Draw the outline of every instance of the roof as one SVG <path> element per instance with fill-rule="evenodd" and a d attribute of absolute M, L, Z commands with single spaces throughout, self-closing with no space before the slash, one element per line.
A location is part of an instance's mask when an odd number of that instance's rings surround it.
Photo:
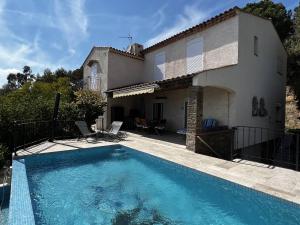
<path fill-rule="evenodd" d="M 192 27 L 187 29 L 168 38 L 149 47 L 144 49 L 142 52 L 144 54 L 162 47 L 174 42 L 178 40 L 194 34 L 209 28 L 215 25 L 233 17 L 237 15 L 241 10 L 239 7 L 234 7 L 212 18 Z"/>
<path fill-rule="evenodd" d="M 143 55 L 147 53 L 163 47 L 169 44 L 177 41 L 183 38 L 190 36 L 194 34 L 205 30 L 215 25 L 231 18 L 237 15 L 241 12 L 249 14 L 267 20 L 272 21 L 269 19 L 267 19 L 263 17 L 255 15 L 251 13 L 243 11 L 243 10 L 236 6 L 223 12 L 199 24 L 189 28 L 168 38 L 153 45 L 147 48 L 146 48 L 142 51 L 141 52 Z M 93 49 L 98 48 L 103 49 L 107 49 L 111 52 L 136 59 L 143 60 L 144 60 L 144 56 L 139 56 L 128 52 L 111 47 L 93 47 L 83 64 L 85 64 L 86 61 L 89 57 L 93 50 Z"/>
<path fill-rule="evenodd" d="M 111 47 L 101 46 L 93 46 L 93 47 L 90 51 L 83 63 L 82 66 L 85 64 L 88 59 L 95 49 L 100 49 L 109 50 L 107 51 L 111 52 L 121 55 L 129 57 L 140 60 L 144 60 L 144 58 L 140 56 L 138 56 L 134 54 L 121 50 Z"/>
<path fill-rule="evenodd" d="M 106 93 L 113 93 L 114 98 L 118 97 L 122 97 L 141 94 L 152 93 L 156 90 L 160 89 L 169 85 L 170 84 L 174 84 L 174 82 L 181 81 L 185 82 L 186 81 L 191 81 L 192 77 L 196 75 L 198 73 L 193 73 L 195 74 L 190 74 L 173 78 L 158 81 L 148 82 L 131 85 L 121 87 L 112 89 L 106 91 Z"/>

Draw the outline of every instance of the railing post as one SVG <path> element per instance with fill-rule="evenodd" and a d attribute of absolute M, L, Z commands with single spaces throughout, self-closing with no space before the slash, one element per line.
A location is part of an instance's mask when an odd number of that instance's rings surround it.
<path fill-rule="evenodd" d="M 235 130 L 234 128 L 233 128 L 230 133 L 230 137 L 231 141 L 230 146 L 231 144 L 230 149 L 230 161 L 234 160 L 233 159 L 234 144 Z"/>
<path fill-rule="evenodd" d="M 16 130 L 17 126 L 16 125 L 16 121 L 13 122 L 13 126 L 12 129 L 13 127 L 12 132 L 12 150 L 16 157 L 17 154 L 16 149 Z"/>
<path fill-rule="evenodd" d="M 296 136 L 296 171 L 300 170 L 299 169 L 299 133 L 297 133 Z"/>

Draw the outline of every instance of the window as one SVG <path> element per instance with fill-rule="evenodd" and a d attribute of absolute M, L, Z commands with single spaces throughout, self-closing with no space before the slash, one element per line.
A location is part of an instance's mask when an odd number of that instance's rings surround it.
<path fill-rule="evenodd" d="M 258 56 L 258 37 L 256 36 L 254 36 L 254 55 L 257 56 Z"/>
<path fill-rule="evenodd" d="M 198 72 L 203 70 L 203 38 L 199 37 L 200 38 L 196 38 L 187 42 L 186 51 L 186 56 L 187 70 L 187 74 Z"/>
<path fill-rule="evenodd" d="M 154 103 L 153 106 L 153 120 L 162 120 L 163 118 L 163 103 Z"/>
<path fill-rule="evenodd" d="M 155 55 L 155 61 L 154 76 L 154 80 L 163 80 L 165 77 L 165 54 L 166 53 L 162 52 Z"/>
<path fill-rule="evenodd" d="M 97 63 L 93 63 L 93 65 L 91 67 L 90 73 L 89 86 L 91 90 L 98 90 L 98 84 L 99 86 L 98 82 L 99 82 L 97 74 L 98 69 L 98 65 Z"/>

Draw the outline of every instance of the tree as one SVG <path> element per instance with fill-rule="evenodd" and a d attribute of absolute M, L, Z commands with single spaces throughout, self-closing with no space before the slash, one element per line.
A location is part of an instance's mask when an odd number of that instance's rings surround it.
<path fill-rule="evenodd" d="M 294 9 L 293 26 L 294 31 L 295 31 L 293 35 L 292 35 L 286 40 L 285 45 L 287 50 L 288 56 L 288 66 L 287 70 L 288 74 L 288 85 L 290 85 L 294 91 L 297 97 L 297 101 L 299 109 L 300 107 L 300 101 L 299 103 L 300 95 L 300 5 Z"/>
<path fill-rule="evenodd" d="M 289 12 L 282 3 L 275 3 L 271 0 L 261 0 L 260 2 L 254 3 L 249 3 L 245 6 L 243 10 L 246 12 L 269 19 L 269 17 L 272 21 L 278 33 L 281 40 L 283 41 L 293 33 L 292 13 L 289 9 Z"/>
<path fill-rule="evenodd" d="M 104 112 L 104 108 L 106 105 L 106 103 L 103 97 L 103 96 L 96 92 L 88 90 L 80 90 L 74 93 L 75 97 L 75 101 L 74 102 L 77 106 L 79 110 L 81 115 L 89 125 L 93 124 L 98 116 L 103 114 Z"/>
<path fill-rule="evenodd" d="M 35 80 L 35 76 L 32 73 L 32 71 L 30 67 L 28 66 L 24 66 L 23 69 L 23 73 L 19 73 L 13 74 L 15 73 L 10 73 L 7 77 L 8 83 L 8 87 L 13 90 L 14 89 L 16 89 L 21 87 L 26 83 Z"/>

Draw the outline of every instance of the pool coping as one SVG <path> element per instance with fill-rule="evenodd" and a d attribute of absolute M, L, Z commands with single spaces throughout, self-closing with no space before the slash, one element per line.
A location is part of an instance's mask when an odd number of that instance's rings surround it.
<path fill-rule="evenodd" d="M 17 152 L 21 156 L 35 154 L 39 154 L 84 148 L 99 147 L 109 145 L 120 144 L 149 154 L 187 167 L 210 175 L 215 176 L 258 191 L 298 204 L 300 204 L 300 172 L 295 171 L 278 167 L 269 168 L 268 165 L 263 164 L 264 167 L 251 163 L 228 161 L 212 157 L 199 154 L 186 150 L 184 145 L 170 145 L 170 143 L 165 141 L 161 141 L 129 133 L 127 139 L 118 143 L 114 143 L 105 141 L 93 142 L 93 143 L 82 140 L 71 139 L 52 142 L 45 142 L 36 146 Z"/>
<path fill-rule="evenodd" d="M 9 214 L 9 224 L 12 225 L 34 225 L 35 221 L 29 188 L 25 162 L 26 158 L 31 156 L 22 156 L 16 157 L 13 161 L 13 168 L 14 170 L 12 180 L 10 201 Z M 276 200 L 293 207 L 300 208 L 299 204 L 276 196 L 269 194 L 259 190 L 254 189 L 220 177 L 195 169 L 189 167 L 161 157 L 130 147 L 120 144 L 111 144 L 113 145 L 99 146 L 91 148 L 82 149 L 78 149 L 78 151 L 87 151 L 93 149 L 97 149 L 102 147 L 113 146 L 121 146 L 137 152 L 150 158 L 154 158 L 165 163 L 171 164 L 177 168 L 183 169 L 189 172 L 211 177 L 226 184 L 231 186 L 235 186 L 255 194 L 258 194 Z M 68 150 L 63 151 L 44 153 L 45 154 L 58 154 L 62 152 L 68 152 Z"/>
<path fill-rule="evenodd" d="M 21 158 L 15 158 L 12 163 L 13 171 L 11 184 L 11 188 L 9 212 L 9 216 L 8 220 L 9 225 L 35 225 L 35 221 L 34 217 L 29 188 L 25 164 L 25 160 Z"/>

